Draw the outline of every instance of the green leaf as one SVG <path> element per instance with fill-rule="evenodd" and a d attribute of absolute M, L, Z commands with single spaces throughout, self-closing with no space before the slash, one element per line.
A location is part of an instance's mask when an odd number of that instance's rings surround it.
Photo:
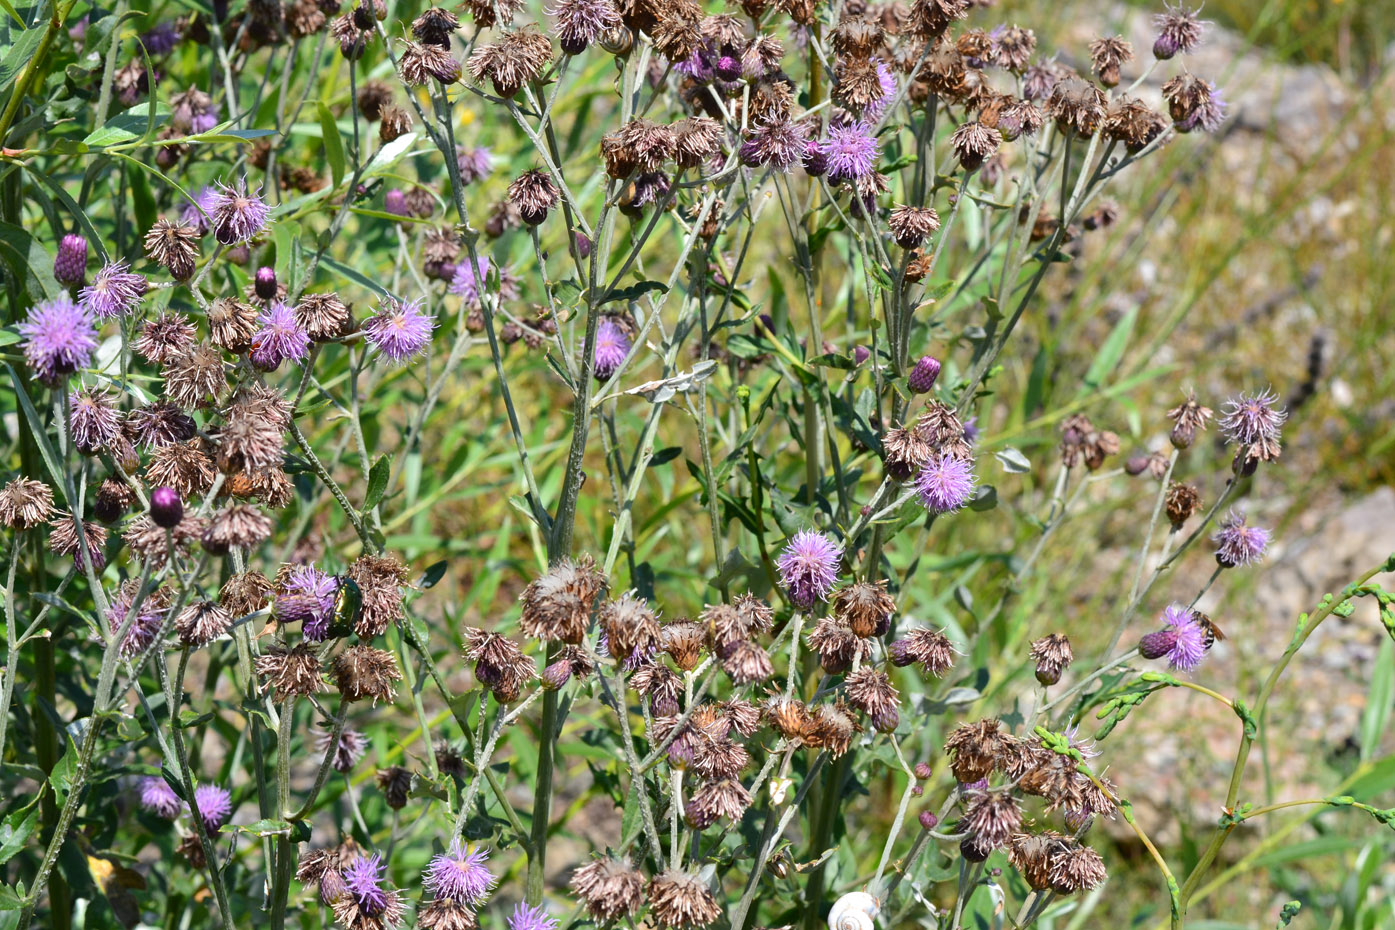
<path fill-rule="evenodd" d="M 368 278 L 356 270 L 326 255 L 321 258 L 321 265 L 352 280 L 377 294 L 384 296 L 389 296 L 388 291 L 380 284 Z"/>
<path fill-rule="evenodd" d="M 6 364 L 20 405 L 28 422 L 46 468 L 52 481 L 54 490 L 67 502 L 66 485 L 59 458 L 51 443 L 45 427 L 15 369 L 11 365 Z"/>
<path fill-rule="evenodd" d="M 1138 308 L 1134 307 L 1125 313 L 1119 320 L 1103 344 L 1083 379 L 1079 394 L 1083 395 L 1099 389 L 1117 367 L 1126 349 L 1138 315 Z"/>
<path fill-rule="evenodd" d="M 667 285 L 658 281 L 647 280 L 625 287 L 612 290 L 605 297 L 602 303 L 621 301 L 627 302 L 636 300 L 643 295 L 652 291 L 658 291 L 665 294 L 668 289 Z"/>
<path fill-rule="evenodd" d="M 426 569 L 421 578 L 416 585 L 417 589 L 426 590 L 435 586 L 444 576 L 449 565 L 445 559 L 432 564 Z"/>
<path fill-rule="evenodd" d="M 330 165 L 333 186 L 337 188 L 345 174 L 345 156 L 341 137 L 334 116 L 322 100 L 317 105 L 325 153 Z"/>
<path fill-rule="evenodd" d="M 19 73 L 32 58 L 43 37 L 47 24 L 23 31 L 15 38 L 9 50 L 0 61 L 0 91 L 7 89 Z"/>
<path fill-rule="evenodd" d="M 0 824 L 0 864 L 7 862 L 22 850 L 37 824 L 39 812 L 36 804 L 27 813 L 22 810 L 14 812 Z"/>
<path fill-rule="evenodd" d="M 390 473 L 391 461 L 389 455 L 383 455 L 375 462 L 370 471 L 367 491 L 363 508 L 364 512 L 370 511 L 380 502 L 387 488 Z"/>
<path fill-rule="evenodd" d="M 210 720 L 215 716 L 214 712 L 210 711 L 200 714 L 192 710 L 185 710 L 181 711 L 176 725 L 182 729 L 191 729 L 197 727 Z"/>
<path fill-rule="evenodd" d="M 7 327 L 0 330 L 0 347 L 11 345 L 19 342 L 22 337 L 12 328 Z"/>
<path fill-rule="evenodd" d="M 1395 702 L 1395 641 L 1386 636 L 1382 641 L 1374 667 L 1366 709 L 1363 715 L 1360 732 L 1360 758 L 1364 762 L 1374 758 L 1380 748 L 1380 743 Z"/>
<path fill-rule="evenodd" d="M 1006 472 L 1013 474 L 1028 473 L 1031 469 L 1031 463 L 1020 451 L 1013 447 L 1006 447 L 994 454 Z"/>

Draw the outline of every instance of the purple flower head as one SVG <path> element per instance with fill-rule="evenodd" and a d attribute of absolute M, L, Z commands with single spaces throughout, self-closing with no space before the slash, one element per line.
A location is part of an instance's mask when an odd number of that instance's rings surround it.
<path fill-rule="evenodd" d="M 208 232 L 211 227 L 211 218 L 220 197 L 219 191 L 214 187 L 203 187 L 195 197 L 193 202 L 186 204 L 181 213 L 180 219 L 182 223 L 193 227 L 202 235 Z"/>
<path fill-rule="evenodd" d="M 88 244 L 85 238 L 77 234 L 68 234 L 61 239 L 56 253 L 53 269 L 54 279 L 65 285 L 74 285 L 82 282 L 85 275 L 88 250 Z"/>
<path fill-rule="evenodd" d="M 1161 60 L 1169 59 L 1177 54 L 1190 52 L 1200 43 L 1207 23 L 1199 19 L 1200 9 L 1191 10 L 1181 3 L 1176 6 L 1165 5 L 1165 12 L 1154 17 L 1154 23 L 1159 32 L 1153 48 L 1154 56 Z"/>
<path fill-rule="evenodd" d="M 1262 560 L 1271 537 L 1270 531 L 1259 527 L 1247 526 L 1244 512 L 1231 510 L 1221 522 L 1218 530 L 1212 537 L 1217 546 L 1216 559 L 1221 566 L 1228 568 L 1256 563 Z"/>
<path fill-rule="evenodd" d="M 312 566 L 303 566 L 291 570 L 281 592 L 276 595 L 275 610 L 280 621 L 288 623 L 302 622 L 304 637 L 313 642 L 322 642 L 327 634 L 340 584 L 336 578 Z"/>
<path fill-rule="evenodd" d="M 975 781 L 968 783 L 960 783 L 959 788 L 961 796 L 962 795 L 972 791 L 986 791 L 990 785 L 987 777 Z"/>
<path fill-rule="evenodd" d="M 977 422 L 977 416 L 973 416 L 963 422 L 963 433 L 965 441 L 971 444 L 975 443 L 980 435 L 980 431 Z"/>
<path fill-rule="evenodd" d="M 1214 83 L 1208 83 L 1209 91 L 1208 97 L 1187 118 L 1176 124 L 1178 129 L 1183 132 L 1190 132 L 1198 128 L 1209 133 L 1215 132 L 1220 126 L 1224 119 L 1227 108 L 1227 104 L 1220 91 Z"/>
<path fill-rule="evenodd" d="M 640 173 L 633 178 L 633 188 L 634 194 L 630 204 L 634 209 L 640 209 L 647 205 L 661 202 L 667 197 L 671 189 L 671 182 L 668 176 L 662 171 Z"/>
<path fill-rule="evenodd" d="M 491 173 L 493 165 L 492 157 L 488 148 L 483 146 L 470 149 L 457 149 L 457 165 L 462 183 L 468 184 L 485 177 Z"/>
<path fill-rule="evenodd" d="M 267 266 L 262 266 L 257 269 L 254 276 L 254 292 L 259 299 L 270 300 L 277 296 L 278 284 L 274 268 Z"/>
<path fill-rule="evenodd" d="M 557 3 L 556 8 L 544 10 L 556 18 L 560 47 L 565 54 L 573 55 L 580 54 L 589 44 L 598 40 L 609 30 L 621 24 L 619 14 L 612 5 L 604 0 L 571 0 Z"/>
<path fill-rule="evenodd" d="M 141 42 L 151 57 L 163 56 L 174 49 L 182 37 L 176 22 L 172 21 L 163 21 L 141 36 Z"/>
<path fill-rule="evenodd" d="M 387 191 L 384 197 L 384 212 L 398 216 L 411 216 L 411 211 L 406 203 L 405 193 L 400 189 L 395 188 Z"/>
<path fill-rule="evenodd" d="M 145 810 L 160 817 L 171 820 L 175 819 L 181 811 L 183 804 L 171 787 L 162 776 L 145 776 L 140 782 L 139 802 Z"/>
<path fill-rule="evenodd" d="M 594 376 L 599 381 L 605 381 L 612 377 L 629 353 L 632 347 L 631 341 L 623 328 L 609 318 L 602 318 L 597 327 L 594 361 Z"/>
<path fill-rule="evenodd" d="M 898 89 L 894 73 L 883 61 L 876 60 L 877 74 L 882 94 L 880 98 L 869 103 L 864 109 L 864 116 L 869 120 L 878 120 L 894 98 Z"/>
<path fill-rule="evenodd" d="M 41 381 L 50 385 L 56 384 L 60 379 L 88 365 L 97 346 L 97 332 L 88 314 L 65 294 L 61 294 L 53 300 L 42 302 L 30 309 L 26 318 L 17 328 L 24 340 L 24 352 L 27 363 Z"/>
<path fill-rule="evenodd" d="M 821 144 L 815 140 L 808 140 L 805 144 L 805 152 L 801 161 L 805 174 L 811 177 L 818 177 L 827 173 L 828 167 L 827 158 L 823 153 Z"/>
<path fill-rule="evenodd" d="M 117 260 L 107 263 L 97 272 L 91 284 L 81 289 L 79 293 L 79 305 L 99 320 L 103 320 L 125 315 L 135 308 L 146 291 L 147 281 L 143 275 L 131 272 L 128 262 Z"/>
<path fill-rule="evenodd" d="M 368 856 L 358 856 L 341 872 L 346 888 L 361 912 L 370 916 L 382 913 L 389 906 L 389 893 L 381 886 L 383 869 L 380 856 L 375 853 Z"/>
<path fill-rule="evenodd" d="M 480 300 L 482 283 L 488 279 L 492 264 L 488 256 L 478 255 L 478 265 L 472 267 L 468 257 L 457 263 L 455 272 L 448 289 L 450 293 L 461 296 L 467 304 L 478 304 Z"/>
<path fill-rule="evenodd" d="M 1278 395 L 1267 388 L 1254 394 L 1241 393 L 1238 397 L 1226 401 L 1218 425 L 1229 440 L 1239 446 L 1278 440 L 1281 427 L 1288 415 L 1287 411 L 1277 405 Z"/>
<path fill-rule="evenodd" d="M 809 609 L 816 601 L 825 599 L 836 582 L 842 549 L 826 535 L 809 529 L 796 533 L 776 561 L 781 580 L 793 604 L 798 608 Z"/>
<path fill-rule="evenodd" d="M 879 144 L 866 122 L 856 121 L 848 124 L 830 126 L 827 139 L 822 143 L 821 150 L 826 159 L 829 181 L 835 183 L 854 180 L 868 176 L 874 172 L 879 155 Z"/>
<path fill-rule="evenodd" d="M 293 308 L 285 302 L 277 301 L 270 304 L 267 309 L 259 318 L 262 329 L 253 337 L 250 357 L 253 363 L 264 370 L 274 370 L 284 360 L 299 362 L 307 355 L 310 343 L 309 335 L 298 325 Z"/>
<path fill-rule="evenodd" d="M 404 363 L 414 356 L 423 353 L 431 341 L 432 332 L 435 326 L 435 318 L 422 312 L 422 299 L 402 301 L 387 297 L 382 300 L 378 312 L 363 322 L 362 327 L 366 339 L 386 358 L 395 363 Z"/>
<path fill-rule="evenodd" d="M 938 454 L 931 457 L 916 479 L 916 488 L 923 506 L 934 513 L 939 514 L 955 512 L 967 503 L 974 489 L 976 481 L 971 462 L 949 455 Z"/>
<path fill-rule="evenodd" d="M 1178 604 L 1172 604 L 1165 609 L 1161 618 L 1164 624 L 1164 630 L 1146 635 L 1140 639 L 1139 650 L 1142 657 L 1150 659 L 1166 658 L 1171 669 L 1190 672 L 1198 666 L 1205 656 L 1210 644 L 1210 636 L 1193 610 Z"/>
<path fill-rule="evenodd" d="M 219 183 L 210 214 L 215 237 L 222 244 L 231 245 L 248 241 L 264 227 L 269 217 L 270 209 L 261 198 L 259 191 L 249 193 L 245 177 L 232 187 Z"/>
<path fill-rule="evenodd" d="M 446 897 L 463 904 L 470 904 L 480 902 L 495 885 L 497 880 L 487 867 L 488 850 L 464 846 L 457 838 L 445 853 L 438 854 L 430 860 L 423 875 L 423 884 L 428 891 L 439 897 Z"/>
<path fill-rule="evenodd" d="M 120 647 L 121 658 L 130 659 L 142 654 L 154 641 L 161 631 L 167 610 L 157 598 L 148 594 L 142 601 Z M 107 622 L 110 629 L 114 632 L 118 631 L 131 613 L 137 591 L 135 584 L 129 581 L 108 601 Z M 94 570 L 100 571 L 100 567 L 94 563 Z"/>
<path fill-rule="evenodd" d="M 509 930 L 556 930 L 559 922 L 555 919 L 550 917 L 544 908 L 530 906 L 524 903 L 518 903 L 508 921 Z"/>
<path fill-rule="evenodd" d="M 673 64 L 673 70 L 690 78 L 699 83 L 709 83 L 714 78 L 713 62 L 712 57 L 707 49 L 699 46 L 689 57 Z"/>
<path fill-rule="evenodd" d="M 625 671 L 633 671 L 651 661 L 658 652 L 658 643 L 652 643 L 633 650 L 630 656 L 621 663 Z M 608 634 L 602 632 L 597 641 L 596 649 L 597 655 L 603 658 L 611 658 L 608 643 Z"/>
<path fill-rule="evenodd" d="M 231 795 L 228 790 L 215 785 L 202 785 L 195 789 L 195 801 L 205 828 L 210 834 L 216 833 L 231 819 L 232 811 Z"/>

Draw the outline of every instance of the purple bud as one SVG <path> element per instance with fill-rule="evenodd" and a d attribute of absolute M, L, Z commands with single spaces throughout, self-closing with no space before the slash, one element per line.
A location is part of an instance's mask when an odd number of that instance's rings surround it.
<path fill-rule="evenodd" d="M 870 358 L 871 354 L 870 350 L 866 346 L 859 345 L 854 348 L 853 354 L 854 363 L 859 366 L 863 364 Z"/>
<path fill-rule="evenodd" d="M 730 82 L 738 80 L 741 75 L 741 64 L 739 59 L 730 55 L 723 55 L 718 57 L 713 67 L 716 76 L 721 80 Z"/>
<path fill-rule="evenodd" d="M 932 768 L 928 763 L 920 762 L 915 765 L 913 769 L 916 779 L 925 780 L 930 778 L 932 774 Z"/>
<path fill-rule="evenodd" d="M 1179 50 L 1179 46 L 1175 38 L 1167 34 L 1163 34 L 1158 36 L 1153 47 L 1153 51 L 1154 57 L 1160 60 L 1168 60 L 1175 56 Z"/>
<path fill-rule="evenodd" d="M 258 297 L 264 300 L 271 300 L 277 296 L 277 279 L 274 269 L 268 266 L 263 266 L 257 269 L 255 277 L 255 292 Z"/>
<path fill-rule="evenodd" d="M 408 216 L 410 213 L 406 203 L 405 193 L 399 189 L 391 189 L 386 194 L 384 200 L 384 207 L 386 212 L 394 215 L 403 216 Z"/>
<path fill-rule="evenodd" d="M 1142 636 L 1139 642 L 1139 652 L 1142 657 L 1148 659 L 1157 659 L 1167 655 L 1173 648 L 1177 640 L 1177 633 L 1172 630 L 1163 630 Z"/>
<path fill-rule="evenodd" d="M 179 525 L 183 518 L 184 509 L 178 493 L 172 487 L 159 487 L 152 492 L 150 500 L 150 516 L 156 525 L 163 528 L 171 529 Z"/>
<path fill-rule="evenodd" d="M 1128 459 L 1125 465 L 1125 470 L 1128 475 L 1135 476 L 1142 474 L 1149 467 L 1150 459 L 1148 455 L 1137 455 Z"/>
<path fill-rule="evenodd" d="M 919 821 L 924 829 L 930 830 L 936 827 L 939 823 L 937 815 L 931 811 L 927 810 L 922 810 L 918 816 Z"/>
<path fill-rule="evenodd" d="M 592 248 L 592 243 L 589 237 L 579 231 L 574 234 L 574 241 L 577 253 L 581 259 L 585 259 L 589 258 Z"/>
<path fill-rule="evenodd" d="M 546 691 L 556 691 L 563 687 L 570 678 L 572 673 L 571 664 L 568 659 L 563 658 L 547 666 L 541 676 L 541 686 Z"/>
<path fill-rule="evenodd" d="M 939 361 L 930 356 L 923 356 L 917 361 L 908 378 L 908 386 L 913 393 L 927 393 L 933 388 L 941 369 L 941 365 Z"/>
<path fill-rule="evenodd" d="M 67 285 L 79 284 L 84 280 L 87 261 L 88 249 L 87 241 L 81 235 L 69 234 L 63 237 L 59 244 L 53 267 L 54 278 L 60 283 Z"/>
<path fill-rule="evenodd" d="M 878 732 L 890 734 L 895 731 L 899 723 L 899 711 L 893 705 L 885 710 L 871 715 L 870 721 Z"/>
<path fill-rule="evenodd" d="M 888 650 L 888 655 L 893 665 L 900 667 L 906 667 L 914 663 L 916 660 L 913 656 L 909 654 L 908 644 L 906 640 L 896 640 L 889 645 Z"/>

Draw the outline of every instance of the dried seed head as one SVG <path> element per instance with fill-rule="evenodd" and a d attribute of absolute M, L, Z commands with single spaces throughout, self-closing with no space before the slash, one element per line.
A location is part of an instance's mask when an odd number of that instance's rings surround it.
<path fill-rule="evenodd" d="M 336 686 L 343 698 L 349 702 L 370 698 L 375 705 L 379 700 L 390 703 L 395 697 L 395 683 L 402 677 L 392 653 L 361 644 L 349 647 L 334 658 L 330 670 Z"/>
<path fill-rule="evenodd" d="M 1053 831 L 1045 831 L 1039 834 L 1017 833 L 1010 838 L 1007 848 L 1008 861 L 1017 870 L 1032 889 L 1040 891 L 1050 888 L 1050 859 L 1054 852 L 1065 847 L 1068 842 L 1064 836 Z"/>
<path fill-rule="evenodd" d="M 766 680 L 774 674 L 774 669 L 768 654 L 758 645 L 748 640 L 738 640 L 729 644 L 721 651 L 723 668 L 734 684 L 738 686 L 747 685 Z"/>
<path fill-rule="evenodd" d="M 1168 518 L 1175 530 L 1180 528 L 1200 507 L 1201 499 L 1199 492 L 1195 486 L 1174 481 L 1169 484 L 1165 498 L 1165 505 Z"/>
<path fill-rule="evenodd" d="M 79 572 L 85 572 L 83 556 L 84 551 L 93 571 L 100 575 L 106 564 L 104 549 L 107 533 L 105 528 L 94 522 L 75 519 L 72 515 L 64 512 L 56 512 L 50 522 L 49 548 L 52 554 L 70 556 Z"/>
<path fill-rule="evenodd" d="M 411 23 L 412 34 L 421 42 L 449 49 L 452 35 L 459 26 L 459 19 L 455 14 L 445 9 L 434 7 L 429 7 Z"/>
<path fill-rule="evenodd" d="M 381 108 L 380 113 L 379 136 L 380 140 L 384 145 L 391 142 L 411 131 L 413 124 L 412 118 L 406 109 L 392 104 Z"/>
<path fill-rule="evenodd" d="M 1106 115 L 1106 101 L 1103 93 L 1095 84 L 1074 75 L 1059 79 L 1052 88 L 1047 104 L 1048 115 L 1055 119 L 1059 128 L 1063 133 L 1072 134 L 1082 138 L 1089 138 L 1098 130 Z"/>
<path fill-rule="evenodd" d="M 1197 434 L 1205 430 L 1207 422 L 1211 419 L 1213 413 L 1211 409 L 1202 405 L 1197 399 L 1194 391 L 1188 391 L 1186 398 L 1182 403 L 1168 411 L 1167 416 L 1175 422 L 1169 436 L 1173 446 L 1178 449 L 1188 448 L 1194 441 Z"/>
<path fill-rule="evenodd" d="M 308 696 L 324 689 L 321 664 L 312 647 L 306 643 L 300 643 L 290 649 L 280 643 L 269 646 L 253 663 L 259 677 L 276 692 L 279 700 L 295 696 Z"/>
<path fill-rule="evenodd" d="M 549 210 L 557 203 L 559 192 L 548 172 L 536 169 L 525 172 L 512 182 L 507 190 L 510 203 L 518 210 L 522 221 L 531 226 L 537 226 L 545 220 Z"/>
<path fill-rule="evenodd" d="M 409 770 L 401 766 L 392 766 L 376 773 L 376 781 L 385 798 L 387 805 L 394 810 L 400 810 L 406 806 L 413 777 Z"/>
<path fill-rule="evenodd" d="M 925 629 L 917 629 L 909 632 L 904 638 L 894 641 L 888 649 L 892 663 L 900 668 L 919 662 L 926 674 L 940 677 L 953 666 L 956 651 L 948 638 L 942 632 Z"/>
<path fill-rule="evenodd" d="M 750 794 L 737 779 L 720 779 L 705 783 L 693 794 L 684 809 L 685 821 L 695 829 L 705 829 L 719 819 L 724 818 L 737 824 L 752 801 Z"/>
<path fill-rule="evenodd" d="M 869 665 L 862 667 L 848 675 L 844 684 L 848 699 L 852 706 L 871 716 L 876 717 L 898 708 L 898 692 L 892 685 L 888 675 Z"/>
<path fill-rule="evenodd" d="M 213 555 L 225 555 L 231 548 L 250 549 L 255 548 L 270 537 L 273 527 L 270 519 L 256 507 L 249 505 L 238 504 L 224 507 L 215 512 L 201 538 L 204 549 Z"/>
<path fill-rule="evenodd" d="M 969 791 L 961 827 L 983 844 L 991 848 L 999 848 L 1005 845 L 1009 839 L 1021 827 L 1021 813 L 1017 800 L 1005 791 Z"/>
<path fill-rule="evenodd" d="M 515 31 L 504 33 L 496 43 L 478 47 L 467 62 L 467 68 L 476 81 L 490 80 L 500 97 L 512 98 L 528 83 L 537 79 L 551 58 L 551 44 L 547 37 L 539 34 L 532 25 Z"/>
<path fill-rule="evenodd" d="M 970 784 L 988 776 L 1000 762 L 1008 748 L 1011 737 L 1002 731 L 1000 722 L 996 719 L 984 719 L 975 723 L 962 725 L 952 731 L 945 743 L 945 751 L 951 755 L 951 770 L 959 783 Z"/>
<path fill-rule="evenodd" d="M 199 256 L 199 233 L 195 228 L 182 224 L 175 224 L 161 217 L 146 234 L 144 244 L 147 255 L 155 262 L 165 267 L 175 279 L 183 281 L 192 277 L 196 269 L 196 262 Z"/>
<path fill-rule="evenodd" d="M 855 735 L 861 731 L 861 727 L 841 698 L 831 704 L 822 704 L 813 709 L 810 721 L 803 738 L 806 745 L 827 750 L 832 757 L 836 758 L 847 752 Z"/>
<path fill-rule="evenodd" d="M 536 666 L 534 661 L 525 655 L 519 645 L 504 637 L 473 628 L 466 631 L 466 658 L 475 662 L 475 674 L 478 681 L 495 692 L 502 701 L 504 696 L 518 694 L 522 686 L 536 676 Z"/>
<path fill-rule="evenodd" d="M 227 380 L 222 353 L 210 343 L 200 343 L 190 351 L 168 360 L 163 371 L 166 396 L 179 407 L 201 409 L 212 405 L 227 386 Z"/>
<path fill-rule="evenodd" d="M 853 634 L 864 638 L 884 633 L 895 610 L 895 601 L 887 594 L 885 581 L 874 583 L 863 581 L 842 587 L 835 592 L 833 599 L 834 613 L 846 623 Z"/>
<path fill-rule="evenodd" d="M 918 207 L 899 205 L 893 208 L 888 218 L 888 226 L 896 243 L 904 249 L 912 250 L 920 247 L 928 237 L 934 234 L 940 227 L 940 219 L 936 211 L 931 207 Z"/>
<path fill-rule="evenodd" d="M 1131 61 L 1134 57 L 1132 46 L 1120 36 L 1096 38 L 1091 44 L 1089 50 L 1094 72 L 1106 87 L 1115 87 L 1120 81 L 1122 64 Z"/>
<path fill-rule="evenodd" d="M 835 615 L 820 618 L 808 636 L 808 646 L 819 655 L 820 663 L 826 674 L 839 674 L 847 670 L 856 662 L 869 657 L 872 648 L 869 642 L 853 633 L 845 621 Z"/>
<path fill-rule="evenodd" d="M 1135 154 L 1140 152 L 1166 133 L 1169 127 L 1168 119 L 1141 100 L 1127 95 L 1121 95 L 1110 107 L 1103 125 L 1104 132 L 1109 139 L 1123 143 L 1128 151 Z"/>
<path fill-rule="evenodd" d="M 520 598 L 523 608 L 520 624 L 525 633 L 542 639 L 575 645 L 581 642 L 588 626 L 594 601 L 605 589 L 607 581 L 587 555 L 576 561 L 564 559 L 526 587 Z"/>
<path fill-rule="evenodd" d="M 1061 634 L 1052 633 L 1032 643 L 1029 655 L 1035 664 L 1035 674 L 1038 681 L 1044 685 L 1054 685 L 1059 681 L 1062 672 L 1073 660 L 1073 652 L 1067 637 Z"/>
<path fill-rule="evenodd" d="M 660 630 L 656 615 L 645 599 L 639 597 L 632 591 L 623 593 L 619 598 L 603 602 L 598 612 L 598 620 L 606 636 L 606 644 L 610 655 L 620 661 L 627 661 L 635 657 L 648 658 L 660 645 Z"/>
<path fill-rule="evenodd" d="M 0 491 L 0 523 L 12 529 L 23 530 L 31 529 L 48 521 L 53 513 L 53 492 L 45 483 L 20 476 L 13 479 Z"/>
<path fill-rule="evenodd" d="M 690 671 L 699 665 L 706 642 L 703 626 L 690 620 L 678 620 L 664 625 L 660 632 L 660 639 L 663 649 L 681 670 Z"/>
<path fill-rule="evenodd" d="M 478 920 L 474 912 L 465 904 L 448 897 L 436 897 L 420 906 L 415 923 L 420 930 L 478 930 Z"/>
<path fill-rule="evenodd" d="M 233 618 L 217 601 L 199 601 L 185 607 L 177 616 L 175 622 L 175 629 L 182 643 L 187 646 L 202 646 L 217 639 L 226 633 L 231 625 Z"/>
<path fill-rule="evenodd" d="M 920 430 L 895 427 L 886 432 L 881 438 L 885 464 L 888 475 L 897 481 L 904 481 L 919 473 L 935 453 L 935 448 Z"/>
<path fill-rule="evenodd" d="M 777 695 L 769 699 L 762 709 L 762 716 L 783 738 L 790 740 L 803 739 L 813 725 L 813 721 L 804 703 L 794 699 L 781 697 Z"/>
<path fill-rule="evenodd" d="M 196 329 L 184 316 L 172 313 L 162 313 L 142 326 L 140 335 L 133 344 L 135 351 L 150 362 L 162 365 L 185 354 L 192 349 L 195 343 Z"/>
<path fill-rule="evenodd" d="M 408 86 L 417 87 L 429 84 L 433 79 L 445 84 L 452 84 L 459 80 L 462 64 L 450 54 L 448 40 L 445 47 L 430 43 L 408 42 L 398 62 L 398 68 L 401 78 Z"/>
<path fill-rule="evenodd" d="M 722 909 L 705 881 L 694 874 L 673 869 L 669 869 L 656 876 L 649 884 L 648 893 L 651 914 L 659 926 L 681 930 L 686 928 L 705 927 L 717 921 L 722 916 Z"/>
<path fill-rule="evenodd" d="M 571 878 L 570 887 L 578 894 L 591 916 L 599 921 L 608 922 L 638 912 L 644 901 L 645 882 L 643 876 L 625 861 L 606 856 L 578 868 Z"/>
<path fill-rule="evenodd" d="M 1050 857 L 1050 882 L 1052 890 L 1059 894 L 1071 894 L 1076 891 L 1093 889 L 1107 878 L 1107 872 L 1102 858 L 1094 849 L 1073 843 L 1063 847 L 1054 849 Z"/>
<path fill-rule="evenodd" d="M 344 336 L 352 331 L 353 321 L 349 309 L 336 293 L 325 293 L 304 295 L 293 309 L 297 325 L 315 342 L 325 342 Z"/>
<path fill-rule="evenodd" d="M 249 571 L 231 575 L 220 590 L 219 598 L 220 602 L 234 618 L 242 617 L 263 609 L 270 604 L 274 591 L 274 587 L 271 581 L 258 571 Z"/>
<path fill-rule="evenodd" d="M 1206 23 L 1198 18 L 1201 9 L 1191 10 L 1180 4 L 1176 6 L 1166 5 L 1165 12 L 1154 17 L 1154 23 L 1158 30 L 1158 35 L 1153 46 L 1153 55 L 1160 60 L 1167 60 L 1180 53 L 1187 53 L 1193 50 L 1200 44 Z"/>

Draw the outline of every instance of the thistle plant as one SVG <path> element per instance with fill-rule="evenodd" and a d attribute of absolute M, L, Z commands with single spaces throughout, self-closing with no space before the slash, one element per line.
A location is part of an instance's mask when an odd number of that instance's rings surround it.
<path fill-rule="evenodd" d="M 519 930 L 596 926 L 956 926 L 991 901 L 1022 927 L 1065 914 L 1114 867 L 1108 821 L 1134 833 L 1161 875 L 1150 892 L 1179 928 L 1230 835 L 1250 819 L 1300 803 L 1357 808 L 1387 826 L 1395 815 L 1351 796 L 1253 805 L 1246 762 L 1281 674 L 1321 620 L 1371 595 L 1395 632 L 1381 563 L 1305 618 L 1252 703 L 1206 673 L 1222 628 L 1197 603 L 1231 575 L 1258 571 L 1278 535 L 1243 512 L 1280 460 L 1287 412 L 1263 383 L 1140 415 L 1158 448 L 1119 463 L 1118 386 L 1107 344 L 1078 397 L 1034 419 L 1035 460 L 1008 443 L 1001 427 L 1008 366 L 1081 249 L 1116 230 L 1129 183 L 1170 151 L 1195 151 L 1226 119 L 1222 92 L 1186 67 L 1206 25 L 1184 6 L 1162 12 L 1151 57 L 1109 34 L 1080 49 L 1041 49 L 1035 32 L 964 0 L 864 3 L 559 0 L 551 7 L 472 0 L 457 8 L 303 0 L 137 11 L 64 0 L 4 26 L 29 56 L 7 74 L 0 132 L 8 308 L 3 491 L 6 645 L 0 723 L 5 788 L 0 904 L 10 926 L 170 925 L 470 929 L 491 921 Z M 1234 711 L 1240 744 L 1214 837 L 1188 873 L 1147 834 L 1129 803 L 1150 786 L 1113 783 L 1108 735 L 1167 688 L 1197 691 Z M 1090 495 L 1146 486 L 1131 578 L 1102 629 L 1074 630 L 1060 606 L 1024 600 Z M 1025 526 L 1000 559 L 969 552 L 955 623 L 912 616 L 939 579 L 922 554 L 955 554 L 975 525 L 1010 509 Z M 1175 569 L 1211 544 L 1216 568 L 1203 588 L 1189 591 Z"/>

